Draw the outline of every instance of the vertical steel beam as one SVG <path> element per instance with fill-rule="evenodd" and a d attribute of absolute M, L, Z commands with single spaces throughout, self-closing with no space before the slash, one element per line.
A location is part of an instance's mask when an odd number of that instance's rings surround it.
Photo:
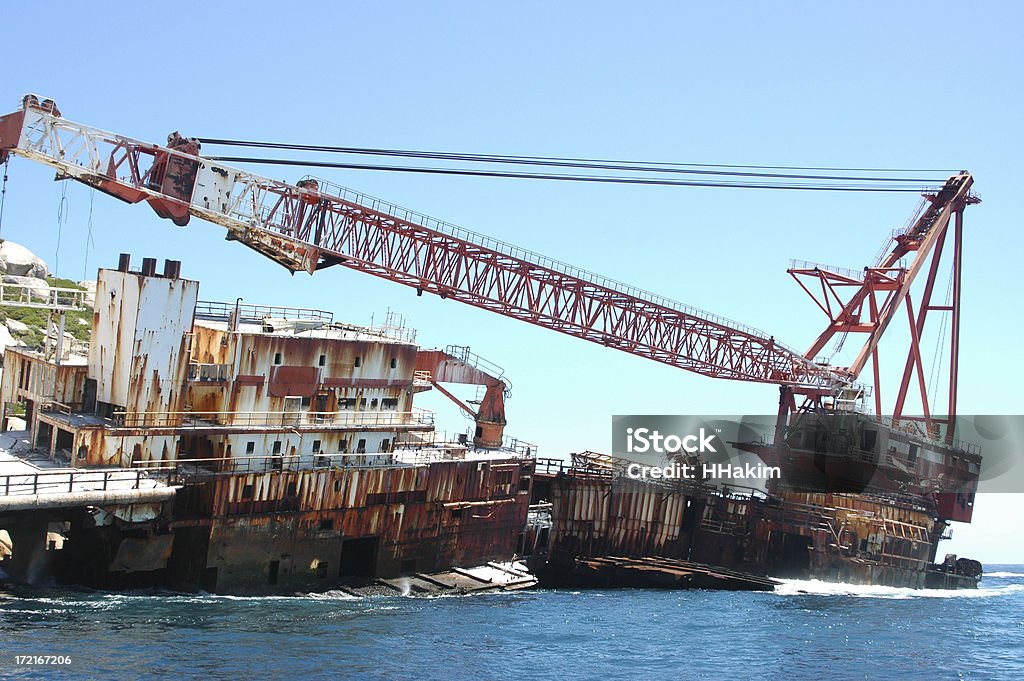
<path fill-rule="evenodd" d="M 960 313 L 962 256 L 963 205 L 957 207 L 955 218 L 952 307 L 950 366 L 948 422 L 946 432 L 946 440 L 950 445 L 954 440 L 957 410 L 958 370 L 959 347 Z"/>
<path fill-rule="evenodd" d="M 939 267 L 943 252 L 947 231 L 943 230 L 935 244 L 933 256 L 922 297 L 922 301 L 916 322 L 910 323 L 916 330 L 917 337 L 922 337 L 928 312 L 932 308 L 931 301 Z M 898 422 L 902 416 L 914 366 L 914 354 L 912 346 L 908 351 L 903 374 L 901 380 L 893 413 L 894 422 Z"/>

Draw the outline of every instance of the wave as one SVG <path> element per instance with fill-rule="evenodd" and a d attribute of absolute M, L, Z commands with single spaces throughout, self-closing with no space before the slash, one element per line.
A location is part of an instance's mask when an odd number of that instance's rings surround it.
<path fill-rule="evenodd" d="M 812 580 L 779 579 L 783 583 L 775 589 L 774 593 L 783 596 L 844 596 L 858 598 L 871 598 L 899 600 L 921 598 L 983 598 L 1004 596 L 1024 592 L 1024 585 L 1017 584 L 994 588 L 961 589 L 957 590 L 927 589 L 916 589 L 900 587 L 838 583 Z"/>
<path fill-rule="evenodd" d="M 996 571 L 998 572 L 984 573 L 982 578 L 1017 578 L 1024 577 L 1024 573 L 1014 572 L 1000 571 Z"/>

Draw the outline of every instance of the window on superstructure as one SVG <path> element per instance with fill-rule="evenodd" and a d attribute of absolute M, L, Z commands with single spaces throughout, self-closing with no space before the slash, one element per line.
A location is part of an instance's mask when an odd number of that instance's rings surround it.
<path fill-rule="evenodd" d="M 391 358 L 390 361 L 390 368 L 392 369 L 396 369 L 397 367 L 397 359 L 395 358 Z"/>
<path fill-rule="evenodd" d="M 348 448 L 348 441 L 345 437 L 339 440 L 338 451 L 342 453 L 346 453 Z"/>
<path fill-rule="evenodd" d="M 312 445 L 312 453 L 316 453 L 320 452 L 321 446 L 321 440 L 313 440 Z"/>
<path fill-rule="evenodd" d="M 381 408 L 385 410 L 392 410 L 397 409 L 398 403 L 398 398 L 383 398 L 381 401 Z"/>
<path fill-rule="evenodd" d="M 321 354 L 319 357 L 318 361 L 318 365 L 322 367 L 326 365 L 326 355 Z"/>
<path fill-rule="evenodd" d="M 366 453 L 366 438 L 362 438 L 358 440 L 357 447 L 357 453 Z"/>
<path fill-rule="evenodd" d="M 276 352 L 274 358 L 274 364 L 279 366 L 282 362 L 282 353 L 278 352 Z"/>
<path fill-rule="evenodd" d="M 255 441 L 248 441 L 246 444 L 246 454 L 253 454 L 255 449 Z"/>
<path fill-rule="evenodd" d="M 357 356 L 354 361 L 354 366 L 357 367 L 357 368 L 361 366 L 361 357 Z"/>
<path fill-rule="evenodd" d="M 377 398 L 373 398 L 370 405 L 371 409 L 376 409 L 378 405 L 378 400 Z"/>
<path fill-rule="evenodd" d="M 273 454 L 280 454 L 282 449 L 282 442 L 280 441 L 275 441 L 273 445 L 273 449 L 272 450 Z"/>
<path fill-rule="evenodd" d="M 311 406 L 311 397 L 302 397 L 301 402 L 301 406 L 303 407 L 307 407 Z"/>

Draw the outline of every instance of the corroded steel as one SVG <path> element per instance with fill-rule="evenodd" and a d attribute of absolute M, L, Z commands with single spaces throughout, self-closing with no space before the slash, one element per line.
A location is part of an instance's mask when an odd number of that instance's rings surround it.
<path fill-rule="evenodd" d="M 337 582 L 349 540 L 372 539 L 376 545 L 366 576 L 390 577 L 405 572 L 438 570 L 454 565 L 474 565 L 511 556 L 516 550 L 529 507 L 529 478 L 533 472 L 532 460 L 438 462 L 428 466 L 341 468 L 245 474 L 218 474 L 197 480 L 187 489 L 208 521 L 211 548 L 204 568 L 219 569 L 217 590 L 266 591 L 269 563 L 290 555 L 289 575 L 279 575 L 284 584 L 313 589 Z"/>
<path fill-rule="evenodd" d="M 936 518 L 935 506 L 910 497 L 903 499 L 847 494 L 814 494 L 789 492 L 770 497 L 760 494 L 739 494 L 710 490 L 675 490 L 589 468 L 576 475 L 570 468 L 552 475 L 541 468 L 536 477 L 534 498 L 551 501 L 551 528 L 542 551 L 536 556 L 534 568 L 551 573 L 557 581 L 572 574 L 578 559 L 617 555 L 654 556 L 684 559 L 751 573 L 920 588 L 926 586 L 926 578 L 947 523 Z"/>
<path fill-rule="evenodd" d="M 101 269 L 98 276 L 92 336 L 89 353 L 89 376 L 96 381 L 95 400 L 131 412 L 184 412 L 184 387 L 188 369 L 188 350 L 199 286 L 197 281 L 150 276 L 137 273 Z"/>

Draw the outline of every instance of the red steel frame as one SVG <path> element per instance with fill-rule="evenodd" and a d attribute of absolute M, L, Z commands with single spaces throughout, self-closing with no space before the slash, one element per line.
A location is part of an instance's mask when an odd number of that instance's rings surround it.
<path fill-rule="evenodd" d="M 943 436 L 949 444 L 954 440 L 958 372 L 963 212 L 965 207 L 979 201 L 970 191 L 974 179 L 969 174 L 963 173 L 952 177 L 938 193 L 925 195 L 927 205 L 910 228 L 894 237 L 895 244 L 879 265 L 865 268 L 861 274 L 808 265 L 791 267 L 788 271 L 829 318 L 829 324 L 804 355 L 811 360 L 838 334 L 842 340 L 848 333 L 864 333 L 867 338 L 852 364 L 844 370 L 851 377 L 857 377 L 870 359 L 872 366 L 875 412 L 882 415 L 881 377 L 879 367 L 878 342 L 902 304 L 907 310 L 910 335 L 905 366 L 897 392 L 893 413 L 893 420 L 922 420 L 931 437 Z M 920 341 L 930 312 L 950 312 L 950 362 L 948 372 L 949 386 L 945 408 L 940 410 L 928 394 Z M 932 304 L 933 292 L 949 231 L 953 231 L 952 294 L 950 304 Z M 928 274 L 916 316 L 910 289 L 917 275 L 927 268 Z M 922 416 L 905 415 L 911 384 L 916 382 L 919 393 Z M 796 407 L 791 397 L 783 394 L 783 407 L 790 411 Z M 913 257 L 908 267 L 900 264 L 908 255 Z M 817 280 L 818 287 L 808 287 L 806 279 Z M 940 433 L 939 425 L 945 425 L 944 433 Z M 843 293 L 853 290 L 845 299 Z"/>
<path fill-rule="evenodd" d="M 913 321 L 908 289 L 931 249 L 941 251 L 951 213 L 956 212 L 956 237 L 953 352 L 949 417 L 945 420 L 926 415 L 929 427 L 955 416 L 956 360 L 958 349 L 960 240 L 963 206 L 970 202 L 971 176 L 966 172 L 951 177 L 909 231 L 896 238 L 896 246 L 880 267 L 868 268 L 861 280 L 820 270 L 790 270 L 793 276 L 816 276 L 824 294 L 820 303 L 831 323 L 805 355 L 778 343 L 772 336 L 518 249 L 429 219 L 347 190 L 329 194 L 311 180 L 289 185 L 212 162 L 197 155 L 198 145 L 175 135 L 169 148 L 145 143 L 71 122 L 28 103 L 22 110 L 0 118 L 0 161 L 13 153 L 56 167 L 59 177 L 76 179 L 129 202 L 148 201 L 160 215 L 185 225 L 190 214 L 228 229 L 227 239 L 237 240 L 290 269 L 312 272 L 337 264 L 507 316 L 704 375 L 746 381 L 779 384 L 784 392 L 779 411 L 795 411 L 795 396 L 803 396 L 805 408 L 821 408 L 824 400 L 851 386 L 869 357 L 873 360 L 877 406 L 880 410 L 877 343 L 899 305 L 905 303 Z M 815 355 L 836 333 L 865 332 L 869 336 L 855 364 L 841 371 L 814 361 Z M 936 256 L 920 309 L 897 404 L 897 415 L 902 412 L 911 375 L 916 371 L 923 387 L 919 338 L 928 312 L 942 308 L 930 304 Z M 845 306 L 837 293 L 840 287 L 857 288 Z M 914 263 L 907 269 L 898 266 L 899 259 L 914 251 Z M 201 191 L 195 173 L 205 178 Z M 223 186 L 218 195 L 210 187 Z"/>

